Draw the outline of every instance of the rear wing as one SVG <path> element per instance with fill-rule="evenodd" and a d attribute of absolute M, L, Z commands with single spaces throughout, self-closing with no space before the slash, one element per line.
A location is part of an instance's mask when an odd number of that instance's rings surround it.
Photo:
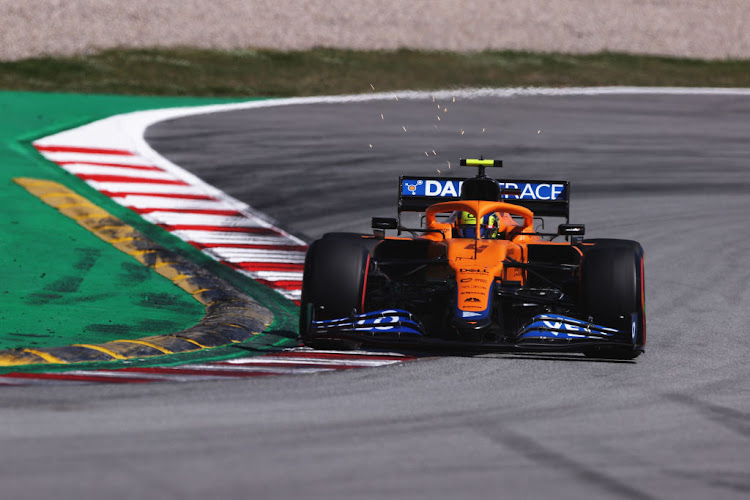
<path fill-rule="evenodd" d="M 518 190 L 521 194 L 502 194 L 502 201 L 519 205 L 529 209 L 537 216 L 559 217 L 564 218 L 569 222 L 569 208 L 570 186 L 568 181 L 530 180 L 508 180 L 496 179 L 502 189 L 513 190 Z M 402 212 L 424 212 L 428 206 L 441 202 L 459 199 L 462 185 L 467 178 L 450 178 L 430 176 L 401 176 L 399 180 L 398 212 L 399 220 Z"/>

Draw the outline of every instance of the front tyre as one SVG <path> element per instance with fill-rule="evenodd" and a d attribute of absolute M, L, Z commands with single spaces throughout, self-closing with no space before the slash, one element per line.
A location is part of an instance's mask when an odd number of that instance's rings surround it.
<path fill-rule="evenodd" d="M 632 345 L 596 347 L 583 352 L 587 356 L 609 359 L 632 360 L 644 352 L 646 331 L 644 285 L 644 254 L 641 246 L 638 242 L 623 240 L 591 240 L 595 246 L 586 249 L 581 267 L 582 305 L 584 314 L 593 319 L 593 323 L 631 333 Z"/>
<path fill-rule="evenodd" d="M 346 340 L 311 338 L 312 321 L 339 319 L 363 312 L 370 252 L 354 238 L 341 238 L 331 235 L 312 243 L 307 252 L 304 269 L 299 328 L 300 337 L 305 345 L 320 349 L 350 349 L 358 347 L 359 343 Z"/>

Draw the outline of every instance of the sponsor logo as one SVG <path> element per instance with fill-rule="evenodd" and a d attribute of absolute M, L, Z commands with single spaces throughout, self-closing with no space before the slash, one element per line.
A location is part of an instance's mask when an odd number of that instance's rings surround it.
<path fill-rule="evenodd" d="M 403 187 L 402 194 L 415 195 L 419 194 L 419 190 L 418 187 L 423 185 L 424 182 L 421 179 L 411 184 L 405 181 Z"/>
<path fill-rule="evenodd" d="M 374 330 L 383 331 L 388 331 L 393 329 L 400 323 L 401 319 L 399 316 L 384 316 L 379 317 L 372 320 L 362 319 L 364 320 L 358 320 L 355 324 L 359 326 L 371 326 Z M 388 310 L 382 312 L 385 314 L 398 312 Z"/>
<path fill-rule="evenodd" d="M 500 183 L 501 188 L 518 190 L 521 191 L 521 195 L 503 195 L 503 198 L 510 199 L 523 199 L 549 201 L 553 200 L 564 199 L 561 197 L 565 186 L 562 184 L 536 183 L 512 183 Z"/>
<path fill-rule="evenodd" d="M 459 197 L 463 181 L 437 181 L 433 180 L 431 181 L 427 181 L 425 187 L 425 196 L 454 197 Z"/>
<path fill-rule="evenodd" d="M 479 269 L 465 268 L 461 268 L 458 272 L 465 273 L 478 273 L 485 274 L 489 273 L 489 272 L 488 268 Z"/>
<path fill-rule="evenodd" d="M 461 314 L 463 318 L 469 318 L 474 317 L 481 316 L 481 313 L 477 313 L 468 311 L 461 311 Z"/>
<path fill-rule="evenodd" d="M 458 198 L 461 192 L 463 181 L 453 180 L 439 180 L 414 179 L 402 181 L 402 195 L 437 197 Z M 566 199 L 564 184 L 552 183 L 536 183 L 500 182 L 500 188 L 518 190 L 521 194 L 503 195 L 505 199 L 539 200 L 546 201 Z"/>
<path fill-rule="evenodd" d="M 591 331 L 590 329 L 577 326 L 569 323 L 553 321 L 546 321 L 546 320 L 542 322 L 546 327 L 557 330 L 562 330 L 576 332 L 585 332 L 590 333 Z"/>
<path fill-rule="evenodd" d="M 468 283 L 473 281 L 473 278 L 461 278 L 460 281 L 460 283 Z"/>
<path fill-rule="evenodd" d="M 465 299 L 465 302 L 469 302 L 476 303 L 481 302 L 479 298 L 471 297 Z"/>

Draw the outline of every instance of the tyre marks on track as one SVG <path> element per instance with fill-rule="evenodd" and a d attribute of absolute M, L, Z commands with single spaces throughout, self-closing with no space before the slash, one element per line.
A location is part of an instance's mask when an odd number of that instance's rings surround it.
<path fill-rule="evenodd" d="M 304 348 L 298 348 L 266 355 L 241 358 L 209 363 L 195 363 L 176 366 L 134 367 L 110 370 L 74 370 L 57 372 L 35 373 L 20 372 L 4 374 L 0 378 L 0 385 L 10 386 L 15 385 L 67 384 L 179 382 L 192 382 L 202 380 L 217 380 L 231 378 L 248 378 L 281 375 L 305 375 L 363 368 L 380 367 L 397 364 L 417 359 L 417 357 L 396 353 L 383 353 L 363 351 L 317 351 Z"/>
<path fill-rule="evenodd" d="M 195 181 L 192 177 L 179 175 L 179 171 L 165 169 L 135 152 L 125 149 L 97 147 L 94 133 L 89 140 L 90 146 L 80 145 L 80 138 L 75 145 L 52 143 L 46 138 L 33 143 L 42 155 L 119 204 L 129 208 L 149 222 L 158 225 L 216 260 L 272 288 L 288 299 L 299 302 L 306 245 L 302 240 L 287 233 Z"/>

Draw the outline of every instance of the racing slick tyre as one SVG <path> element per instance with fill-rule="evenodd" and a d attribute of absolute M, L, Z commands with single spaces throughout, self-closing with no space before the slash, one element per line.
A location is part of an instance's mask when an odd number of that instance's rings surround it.
<path fill-rule="evenodd" d="M 632 343 L 628 345 L 595 347 L 584 351 L 585 356 L 609 359 L 632 360 L 644 352 L 645 342 L 645 311 L 643 266 L 644 254 L 641 245 L 635 241 L 621 240 L 588 240 L 583 243 L 594 243 L 584 253 L 581 271 L 581 299 L 584 313 L 592 319 L 594 323 L 623 331 L 631 332 Z"/>
<path fill-rule="evenodd" d="M 332 339 L 310 338 L 312 320 L 325 320 L 342 318 L 363 312 L 366 285 L 370 254 L 367 248 L 352 238 L 329 235 L 312 243 L 307 252 L 304 269 L 299 327 L 300 337 L 304 344 L 317 349 L 356 349 L 361 343 L 340 339 Z"/>

